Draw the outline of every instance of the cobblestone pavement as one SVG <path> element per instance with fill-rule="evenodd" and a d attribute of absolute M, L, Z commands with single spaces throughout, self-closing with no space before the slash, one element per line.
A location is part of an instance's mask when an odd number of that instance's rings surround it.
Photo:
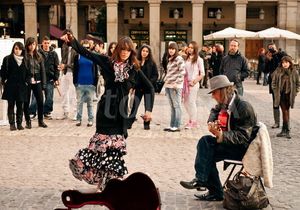
<path fill-rule="evenodd" d="M 37 128 L 37 120 L 33 120 L 33 128 L 29 130 L 10 132 L 8 126 L 0 126 L 0 210 L 16 210 L 51 209 L 63 207 L 60 197 L 62 191 L 69 189 L 88 189 L 92 186 L 74 179 L 68 167 L 68 161 L 80 148 L 85 147 L 95 131 L 95 126 L 91 127 L 86 126 L 87 121 L 85 117 L 81 127 L 76 127 L 74 122 L 70 120 L 47 120 L 48 128 Z M 193 195 L 196 191 L 183 189 L 179 184 L 179 180 L 191 180 L 194 175 L 193 165 L 196 149 L 197 140 L 203 135 L 208 133 L 205 126 L 209 111 L 215 102 L 207 94 L 207 89 L 200 89 L 198 100 L 198 119 L 201 125 L 199 129 L 193 130 L 184 130 L 174 133 L 164 132 L 163 128 L 169 124 L 169 107 L 167 99 L 163 94 L 157 95 L 153 112 L 153 120 L 150 131 L 143 130 L 141 118 L 137 121 L 129 132 L 127 143 L 128 154 L 124 156 L 130 173 L 140 171 L 149 174 L 160 191 L 163 210 L 209 210 L 222 210 L 222 202 L 202 202 L 195 200 Z M 299 142 L 300 126 L 300 96 L 296 100 L 295 108 L 291 110 L 291 131 L 292 139 L 288 140 L 276 137 L 279 129 L 274 130 L 269 127 L 273 123 L 271 97 L 266 86 L 256 85 L 254 80 L 248 79 L 245 83 L 245 96 L 253 105 L 257 113 L 258 120 L 263 122 L 268 126 L 272 142 L 274 161 L 274 188 L 267 190 L 272 205 L 267 209 L 300 209 L 300 191 Z M 61 115 L 60 98 L 55 95 L 55 111 L 53 115 L 57 116 Z M 222 172 L 222 163 L 217 163 L 223 182 L 228 172 Z M 4 118 L 4 102 L 0 101 L 0 119 Z M 86 206 L 81 209 L 107 209 L 99 206 Z M 183 123 L 188 118 L 184 109 Z M 86 108 L 84 108 L 84 116 L 86 116 Z"/>

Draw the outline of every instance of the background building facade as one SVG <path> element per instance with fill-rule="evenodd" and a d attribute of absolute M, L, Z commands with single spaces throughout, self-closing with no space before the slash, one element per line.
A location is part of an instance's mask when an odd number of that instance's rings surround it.
<path fill-rule="evenodd" d="M 70 28 L 78 39 L 82 39 L 89 33 L 99 36 L 107 42 L 115 41 L 122 36 L 130 36 L 138 46 L 146 43 L 152 45 L 155 60 L 159 61 L 168 41 L 187 42 L 194 40 L 201 44 L 213 44 L 217 41 L 203 41 L 203 36 L 230 26 L 236 28 L 257 31 L 272 27 L 277 27 L 300 33 L 300 22 L 295 20 L 300 19 L 300 0 L 265 0 L 261 1 L 245 0 L 221 0 L 217 1 L 207 0 L 171 1 L 167 0 L 130 1 L 116 0 L 54 0 L 50 1 L 44 0 L 0 0 L 0 36 L 5 34 L 11 37 L 25 37 L 33 36 L 38 38 L 47 35 L 54 39 L 59 37 L 63 29 Z M 258 49 L 265 46 L 269 41 L 275 41 L 279 47 L 286 51 L 297 60 L 300 53 L 299 41 L 291 40 L 241 40 L 241 50 L 249 59 L 256 58 Z M 226 49 L 227 42 L 223 40 L 216 40 L 224 44 Z"/>

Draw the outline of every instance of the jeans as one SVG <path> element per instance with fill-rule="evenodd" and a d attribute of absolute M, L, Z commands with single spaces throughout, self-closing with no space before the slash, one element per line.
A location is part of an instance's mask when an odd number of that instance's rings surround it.
<path fill-rule="evenodd" d="M 53 110 L 53 104 L 54 82 L 52 81 L 48 81 L 50 82 L 47 82 L 45 90 L 45 95 L 44 110 L 44 114 L 51 113 Z"/>
<path fill-rule="evenodd" d="M 236 89 L 239 95 L 242 96 L 243 96 L 243 92 L 244 92 L 243 86 L 239 87 L 236 88 Z"/>
<path fill-rule="evenodd" d="M 202 137 L 198 142 L 197 148 L 197 152 L 194 165 L 196 173 L 195 177 L 196 177 L 198 181 L 202 182 L 207 184 L 207 188 L 211 194 L 215 194 L 221 197 L 223 196 L 223 191 L 219 176 L 219 174 L 215 163 L 225 159 L 242 160 L 247 148 L 242 145 L 225 144 L 221 143 L 221 144 L 217 143 L 216 138 L 212 136 L 207 135 Z"/>
<path fill-rule="evenodd" d="M 268 73 L 264 73 L 263 80 L 263 85 L 265 85 L 265 87 L 268 83 Z"/>
<path fill-rule="evenodd" d="M 34 95 L 35 94 L 31 94 L 30 104 L 29 109 L 29 113 L 32 115 L 36 115 L 37 105 L 36 99 Z"/>
<path fill-rule="evenodd" d="M 24 115 L 27 122 L 30 121 L 29 103 L 30 102 L 31 92 L 33 92 L 33 94 L 35 97 L 37 104 L 38 114 L 38 118 L 39 122 L 43 122 L 43 96 L 42 87 L 41 83 L 36 83 L 38 84 L 31 84 L 28 90 L 27 100 L 24 104 Z"/>
<path fill-rule="evenodd" d="M 54 83 L 53 81 L 49 81 L 48 83 L 47 81 L 46 87 L 44 92 L 45 96 L 44 109 L 43 114 L 51 113 L 53 110 L 53 99 L 54 87 Z M 36 114 L 37 105 L 36 103 L 36 99 L 34 95 L 32 95 L 31 100 L 31 101 L 29 109 L 30 114 Z"/>
<path fill-rule="evenodd" d="M 181 100 L 182 88 L 165 88 L 165 90 L 167 97 L 168 97 L 171 109 L 171 116 L 170 127 L 174 127 L 179 128 L 181 124 L 181 117 L 182 113 L 181 106 Z"/>
<path fill-rule="evenodd" d="M 83 103 L 86 102 L 87 104 L 88 120 L 89 122 L 93 122 L 93 117 L 94 119 L 93 112 L 93 98 L 95 90 L 95 86 L 91 85 L 79 85 L 77 86 L 76 86 L 77 104 L 77 115 L 76 117 L 77 121 L 81 121 L 82 119 Z"/>

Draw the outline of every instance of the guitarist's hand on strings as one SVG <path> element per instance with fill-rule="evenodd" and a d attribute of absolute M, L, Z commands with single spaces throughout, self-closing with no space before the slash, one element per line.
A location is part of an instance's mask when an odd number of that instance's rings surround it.
<path fill-rule="evenodd" d="M 220 122 L 217 120 L 213 122 L 209 122 L 208 125 L 208 130 L 217 138 L 217 142 L 220 143 L 222 142 L 223 138 L 223 132 L 220 126 Z"/>

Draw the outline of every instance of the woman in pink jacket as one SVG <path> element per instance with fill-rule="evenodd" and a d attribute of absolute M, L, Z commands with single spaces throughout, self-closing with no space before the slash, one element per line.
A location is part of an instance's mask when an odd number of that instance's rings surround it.
<path fill-rule="evenodd" d="M 199 87 L 199 82 L 204 74 L 204 64 L 203 59 L 198 56 L 198 45 L 195 41 L 191 41 L 188 46 L 188 52 L 185 64 L 185 68 L 186 72 L 185 76 L 183 93 L 184 105 L 189 117 L 189 121 L 185 124 L 185 129 L 197 128 L 197 109 L 196 104 L 197 98 L 197 94 Z"/>

